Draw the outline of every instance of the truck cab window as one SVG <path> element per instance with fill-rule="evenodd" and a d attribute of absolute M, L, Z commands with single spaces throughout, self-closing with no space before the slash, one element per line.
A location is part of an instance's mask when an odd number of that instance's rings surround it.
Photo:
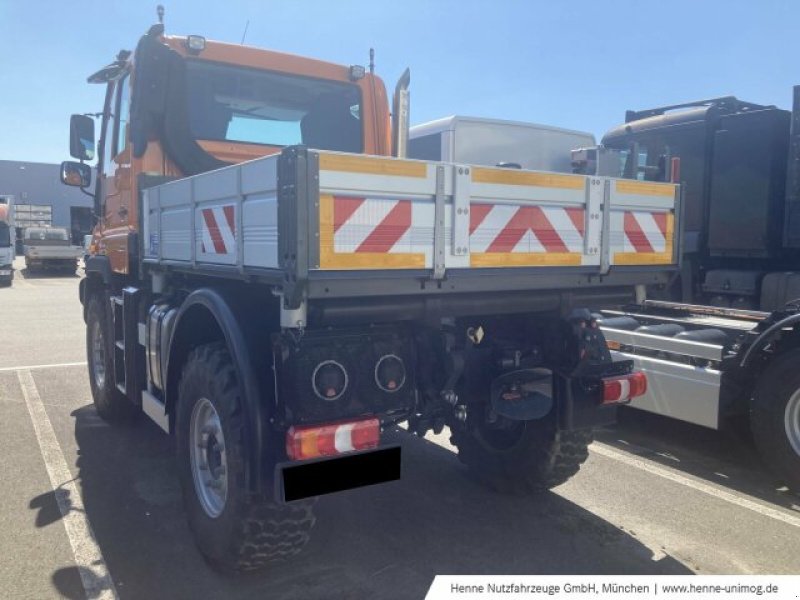
<path fill-rule="evenodd" d="M 127 143 L 127 126 L 129 118 L 130 100 L 130 77 L 126 75 L 117 83 L 117 88 L 114 135 L 114 156 L 116 156 L 124 150 Z"/>
<path fill-rule="evenodd" d="M 313 148 L 361 153 L 363 146 L 360 88 L 353 84 L 195 61 L 187 61 L 187 98 L 190 130 L 196 140 L 238 142 L 274 146 L 284 146 L 303 143 Z"/>
<path fill-rule="evenodd" d="M 101 149 L 100 156 L 101 164 L 99 167 L 103 177 L 113 176 L 114 168 L 112 159 L 115 154 L 113 151 L 114 133 L 114 123 L 116 111 L 116 98 L 117 82 L 111 81 L 108 85 L 108 89 L 106 93 L 106 105 L 103 120 L 100 141 Z"/>

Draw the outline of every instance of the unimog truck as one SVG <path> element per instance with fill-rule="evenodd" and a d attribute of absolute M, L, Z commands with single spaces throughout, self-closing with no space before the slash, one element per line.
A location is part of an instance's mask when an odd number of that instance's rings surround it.
<path fill-rule="evenodd" d="M 70 138 L 73 161 L 62 163 L 62 181 L 85 188 L 92 184 L 88 161 L 99 155 L 94 193 L 97 222 L 79 293 L 85 314 L 89 380 L 96 410 L 106 420 L 120 424 L 144 412 L 174 439 L 187 516 L 200 550 L 211 564 L 224 570 L 248 570 L 299 551 L 309 538 L 316 496 L 396 480 L 401 476 L 401 447 L 386 441 L 383 433 L 401 424 L 417 436 L 449 427 L 460 458 L 479 479 L 495 489 L 534 493 L 560 484 L 575 474 L 586 458 L 593 427 L 613 421 L 617 406 L 646 391 L 646 380 L 628 360 L 612 360 L 601 331 L 584 306 L 615 306 L 632 299 L 635 286 L 665 283 L 678 266 L 679 192 L 677 185 L 406 159 L 409 73 L 397 84 L 391 117 L 384 83 L 369 70 L 190 36 L 168 36 L 158 23 L 129 51 L 88 79 L 107 88 L 97 145 L 92 117 L 72 115 Z M 630 244 L 644 229 L 653 246 Z"/>

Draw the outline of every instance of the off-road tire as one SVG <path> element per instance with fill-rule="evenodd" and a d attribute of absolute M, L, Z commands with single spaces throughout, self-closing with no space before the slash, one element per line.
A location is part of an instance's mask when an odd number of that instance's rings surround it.
<path fill-rule="evenodd" d="M 131 422 L 140 414 L 139 408 L 132 403 L 117 389 L 114 371 L 113 354 L 114 350 L 113 327 L 106 297 L 104 294 L 92 294 L 87 301 L 86 338 L 87 358 L 90 386 L 95 407 L 100 417 L 111 424 L 119 424 Z M 96 327 L 102 337 L 104 350 L 102 362 L 104 367 L 105 376 L 102 385 L 98 385 L 95 373 L 95 358 L 93 354 L 93 339 Z"/>
<path fill-rule="evenodd" d="M 531 494 L 543 492 L 564 483 L 579 471 L 581 464 L 588 458 L 588 447 L 592 440 L 592 429 L 569 431 L 557 431 L 551 417 L 540 420 L 523 422 L 518 425 L 524 429 L 516 434 L 513 445 L 500 449 L 488 442 L 482 433 L 484 429 L 480 425 L 469 430 L 458 427 L 453 428 L 451 441 L 458 449 L 459 458 L 481 483 L 501 493 L 521 494 Z"/>
<path fill-rule="evenodd" d="M 750 423 L 755 443 L 765 463 L 777 475 L 796 493 L 800 493 L 800 457 L 792 447 L 786 432 L 785 418 L 787 405 L 790 399 L 800 388 L 800 350 L 794 350 L 776 358 L 772 364 L 768 366 L 761 376 L 754 392 L 750 408 Z"/>
<path fill-rule="evenodd" d="M 242 404 L 242 393 L 230 354 L 221 342 L 201 346 L 192 351 L 184 366 L 178 394 L 177 443 L 178 468 L 189 525 L 201 554 L 212 566 L 226 573 L 259 569 L 274 561 L 290 557 L 300 552 L 310 538 L 310 532 L 314 524 L 313 501 L 303 501 L 285 505 L 278 504 L 266 496 L 253 494 L 245 486 L 245 455 Z M 215 519 L 209 516 L 198 497 L 193 478 L 190 451 L 190 420 L 194 406 L 202 397 L 209 400 L 219 416 L 226 451 L 227 473 L 227 497 L 221 513 Z"/>

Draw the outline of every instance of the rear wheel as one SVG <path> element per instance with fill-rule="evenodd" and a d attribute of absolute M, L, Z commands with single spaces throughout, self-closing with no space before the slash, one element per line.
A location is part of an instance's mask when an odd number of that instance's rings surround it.
<path fill-rule="evenodd" d="M 241 401 L 242 393 L 230 355 L 222 343 L 213 343 L 196 348 L 190 355 L 184 368 L 178 394 L 177 447 L 178 465 L 189 524 L 201 553 L 214 566 L 224 571 L 242 571 L 259 569 L 273 561 L 297 554 L 307 543 L 314 523 L 313 502 L 307 501 L 285 505 L 278 504 L 264 495 L 254 494 L 245 487 L 245 447 Z"/>
<path fill-rule="evenodd" d="M 588 446 L 592 440 L 592 430 L 557 431 L 552 414 L 543 419 L 531 421 L 510 421 L 500 417 L 500 421 L 491 425 L 484 421 L 472 425 L 469 429 L 454 427 L 451 441 L 458 449 L 460 459 L 481 482 L 498 492 L 525 494 L 541 492 L 562 484 L 577 473 L 588 454 Z"/>
<path fill-rule="evenodd" d="M 130 421 L 138 415 L 139 411 L 117 388 L 114 374 L 112 325 L 110 315 L 105 303 L 103 294 L 94 294 L 88 298 L 87 313 L 86 344 L 90 386 L 95 407 L 99 415 L 105 420 L 112 423 L 120 423 Z"/>
<path fill-rule="evenodd" d="M 751 426 L 756 444 L 765 462 L 793 491 L 800 492 L 800 368 L 800 350 L 795 350 L 777 358 L 763 373 L 755 390 L 751 404 Z"/>

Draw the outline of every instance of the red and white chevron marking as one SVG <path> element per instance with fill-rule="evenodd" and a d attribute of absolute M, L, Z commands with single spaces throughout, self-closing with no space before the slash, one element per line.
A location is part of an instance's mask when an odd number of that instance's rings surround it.
<path fill-rule="evenodd" d="M 392 253 L 424 251 L 426 241 L 423 234 L 416 244 L 413 233 L 421 228 L 425 228 L 424 220 L 411 200 L 397 200 L 356 197 L 334 196 L 334 250 L 338 253 Z M 427 225 L 431 232 L 431 237 L 426 244 L 431 245 L 433 222 Z"/>
<path fill-rule="evenodd" d="M 223 255 L 231 254 L 236 252 L 235 205 L 232 204 L 210 208 L 201 209 L 201 244 L 202 252 L 206 254 Z"/>
<path fill-rule="evenodd" d="M 471 208 L 470 221 L 470 252 L 475 253 L 570 253 L 583 251 L 585 227 L 585 210 L 580 207 L 563 208 L 496 204 L 473 204 Z"/>
<path fill-rule="evenodd" d="M 667 214 L 662 212 L 630 211 L 625 211 L 623 218 L 623 229 L 624 233 L 623 252 L 646 253 L 660 253 L 666 251 L 667 218 Z"/>

